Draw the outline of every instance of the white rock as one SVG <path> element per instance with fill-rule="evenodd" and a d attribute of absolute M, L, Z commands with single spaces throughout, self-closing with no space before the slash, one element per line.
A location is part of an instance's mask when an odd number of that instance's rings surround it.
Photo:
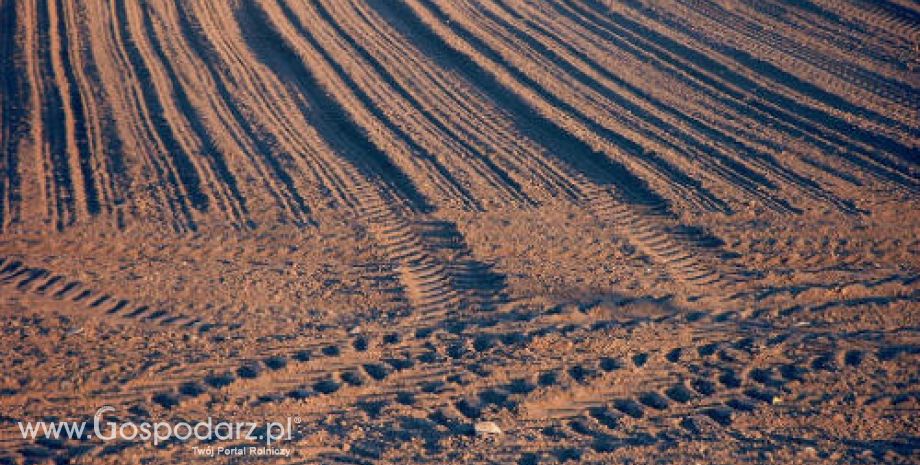
<path fill-rule="evenodd" d="M 71 336 L 78 335 L 84 332 L 84 328 L 82 327 L 74 327 L 76 328 L 72 328 L 65 332 L 65 336 Z"/>
<path fill-rule="evenodd" d="M 504 433 L 497 424 L 493 422 L 489 421 L 485 421 L 481 422 L 477 422 L 474 426 L 475 432 L 480 435 L 485 435 L 490 434 L 501 435 Z"/>

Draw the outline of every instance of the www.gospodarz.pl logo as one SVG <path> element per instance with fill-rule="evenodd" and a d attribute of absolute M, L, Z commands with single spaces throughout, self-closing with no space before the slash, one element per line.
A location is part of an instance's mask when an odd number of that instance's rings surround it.
<path fill-rule="evenodd" d="M 241 422 L 215 421 L 210 417 L 202 421 L 194 422 L 183 421 L 174 423 L 163 421 L 137 423 L 129 421 L 118 422 L 105 420 L 103 415 L 116 411 L 114 407 L 104 406 L 96 410 L 91 423 L 86 421 L 36 422 L 17 422 L 23 439 L 35 439 L 42 437 L 49 439 L 86 439 L 97 438 L 103 441 L 138 441 L 151 442 L 155 445 L 174 440 L 185 441 L 196 439 L 203 442 L 220 441 L 247 441 L 271 446 L 278 441 L 291 441 L 295 426 L 300 423 L 300 419 L 288 417 L 282 422 Z M 252 451 L 261 454 L 265 452 Z"/>

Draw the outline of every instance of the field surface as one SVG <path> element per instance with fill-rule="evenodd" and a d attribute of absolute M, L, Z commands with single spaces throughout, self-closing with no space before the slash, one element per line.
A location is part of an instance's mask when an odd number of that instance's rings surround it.
<path fill-rule="evenodd" d="M 920 463 L 920 3 L 914 0 L 0 0 L 0 463 L 251 463 L 361 464 L 746 463 Z M 280 443 L 292 456 L 199 456 L 194 449 L 252 442 L 102 440 L 98 437 L 22 439 L 19 421 L 87 421 L 103 405 L 112 406 L 111 422 L 297 420 L 290 439 Z M 502 434 L 476 432 L 478 422 L 494 422 Z"/>

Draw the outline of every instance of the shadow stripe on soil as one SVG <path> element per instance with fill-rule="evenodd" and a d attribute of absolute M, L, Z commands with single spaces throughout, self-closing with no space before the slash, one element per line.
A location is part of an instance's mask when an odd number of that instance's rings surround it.
<path fill-rule="evenodd" d="M 323 137 L 324 141 L 368 179 L 376 179 L 389 186 L 416 211 L 426 212 L 433 208 L 404 172 L 391 161 L 389 156 L 374 144 L 364 130 L 351 117 L 334 96 L 327 94 L 313 72 L 307 66 L 288 42 L 272 24 L 266 13 L 259 7 L 245 1 L 236 14 L 243 32 L 243 38 L 254 52 L 255 56 L 276 73 L 281 81 L 292 83 L 296 89 L 302 93 L 312 106 L 312 111 L 305 115 Z M 310 35 L 302 35 L 324 58 L 337 72 L 368 108 L 373 109 L 372 103 L 329 56 Z M 397 134 L 401 135 L 410 147 L 418 153 L 425 153 L 385 118 L 379 119 Z M 295 26 L 300 33 L 305 32 L 302 27 Z M 287 10 L 288 18 L 294 17 Z"/>
<path fill-rule="evenodd" d="M 625 167 L 593 149 L 587 144 L 539 113 L 512 89 L 507 88 L 471 58 L 450 46 L 445 40 L 427 26 L 411 8 L 401 3 L 370 1 L 370 5 L 396 29 L 441 67 L 461 75 L 493 101 L 506 110 L 516 129 L 545 148 L 550 153 L 587 178 L 599 184 L 615 186 L 622 195 L 632 203 L 649 206 L 669 205 L 667 201 L 654 191 L 643 181 Z M 454 23 L 447 20 L 443 13 L 431 4 L 425 6 L 457 35 L 496 63 L 504 63 L 503 59 L 477 38 Z M 511 66 L 508 71 L 521 83 L 539 92 L 541 87 Z M 552 96 L 541 94 L 549 102 L 562 108 L 567 107 Z"/>

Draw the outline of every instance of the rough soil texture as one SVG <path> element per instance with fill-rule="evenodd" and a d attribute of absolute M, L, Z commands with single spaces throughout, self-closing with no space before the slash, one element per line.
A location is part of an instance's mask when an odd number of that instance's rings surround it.
<path fill-rule="evenodd" d="M 920 63 L 920 4 L 913 0 L 170 0 L 138 1 L 0 0 L 0 463 L 507 463 L 518 464 L 583 463 L 920 463 Z M 299 419 L 285 457 L 199 457 L 200 441 L 149 442 L 92 438 L 23 440 L 17 421 L 88 420 L 100 405 L 112 405 L 119 421 Z M 476 434 L 474 424 L 491 420 L 504 434 Z"/>

